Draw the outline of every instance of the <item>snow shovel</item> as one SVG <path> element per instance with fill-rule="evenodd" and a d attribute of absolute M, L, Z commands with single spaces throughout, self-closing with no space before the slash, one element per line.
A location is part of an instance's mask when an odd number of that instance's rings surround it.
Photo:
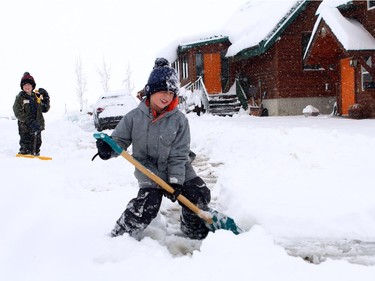
<path fill-rule="evenodd" d="M 16 154 L 16 157 L 33 158 L 37 158 L 41 160 L 52 160 L 52 158 L 51 157 L 43 156 L 36 155 L 37 136 L 38 132 L 36 131 L 34 134 L 34 139 L 33 154 Z"/>
<path fill-rule="evenodd" d="M 229 230 L 235 234 L 239 234 L 243 232 L 236 224 L 233 219 L 227 216 L 216 211 L 211 209 L 207 211 L 202 210 L 195 205 L 184 196 L 181 194 L 177 196 L 177 200 L 183 204 L 205 221 L 206 226 L 213 232 L 220 229 Z M 162 179 L 152 172 L 146 168 L 129 154 L 129 153 L 122 148 L 111 138 L 107 134 L 103 133 L 94 133 L 94 138 L 103 140 L 111 146 L 114 151 L 122 156 L 126 159 L 132 164 L 140 171 L 152 180 L 169 193 L 173 194 L 175 190 L 167 183 Z"/>

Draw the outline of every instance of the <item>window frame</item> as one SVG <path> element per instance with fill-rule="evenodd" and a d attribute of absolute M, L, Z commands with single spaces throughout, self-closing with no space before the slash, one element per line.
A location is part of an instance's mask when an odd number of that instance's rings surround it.
<path fill-rule="evenodd" d="M 185 55 L 184 57 L 183 55 L 182 62 L 182 79 L 188 79 L 189 73 L 188 68 L 189 68 L 187 55 Z"/>
<path fill-rule="evenodd" d="M 178 76 L 180 79 L 180 63 L 178 59 L 172 64 L 173 69 L 174 68 L 175 69 Z"/>
<path fill-rule="evenodd" d="M 375 89 L 375 80 L 366 69 L 362 66 L 361 67 L 361 90 L 364 91 L 371 89 Z M 366 59 L 366 64 L 370 66 L 371 68 L 372 64 L 372 58 L 371 56 Z M 365 86 L 365 83 L 368 83 L 372 86 Z"/>
<path fill-rule="evenodd" d="M 375 9 L 375 1 L 373 0 L 367 0 L 367 9 L 370 10 Z"/>

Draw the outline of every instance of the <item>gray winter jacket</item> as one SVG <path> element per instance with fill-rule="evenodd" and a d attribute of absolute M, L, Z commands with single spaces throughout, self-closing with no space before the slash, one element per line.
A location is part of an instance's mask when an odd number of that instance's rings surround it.
<path fill-rule="evenodd" d="M 163 117 L 155 120 L 149 108 L 143 100 L 138 107 L 125 115 L 116 127 L 111 136 L 125 151 L 132 144 L 132 156 L 151 171 L 168 183 L 173 183 L 181 185 L 197 176 L 189 160 L 190 144 L 190 130 L 188 121 L 184 114 L 177 108 L 165 113 Z M 155 183 L 136 169 L 135 174 L 141 188 L 148 187 L 158 187 Z"/>

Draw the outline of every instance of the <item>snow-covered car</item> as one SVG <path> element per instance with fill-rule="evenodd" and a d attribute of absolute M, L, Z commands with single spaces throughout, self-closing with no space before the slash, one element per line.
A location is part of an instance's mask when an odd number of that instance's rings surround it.
<path fill-rule="evenodd" d="M 136 100 L 132 95 L 128 94 L 124 91 L 111 91 L 105 93 L 100 96 L 97 102 L 94 106 L 93 111 L 93 116 L 95 128 L 99 131 L 106 129 L 114 129 L 124 115 L 139 105 Z"/>

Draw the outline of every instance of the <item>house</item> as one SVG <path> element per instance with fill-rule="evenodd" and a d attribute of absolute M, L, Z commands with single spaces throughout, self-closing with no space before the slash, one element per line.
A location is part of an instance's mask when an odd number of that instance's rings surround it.
<path fill-rule="evenodd" d="M 228 37 L 215 35 L 211 37 L 201 39 L 194 41 L 180 43 L 177 49 L 178 58 L 173 64 L 180 76 L 180 82 L 183 87 L 182 92 L 187 91 L 199 96 L 199 102 L 195 99 L 191 99 L 194 109 L 198 114 L 203 110 L 209 110 L 211 113 L 219 115 L 232 115 L 238 112 L 241 106 L 239 101 L 235 92 L 231 94 L 227 93 L 223 95 L 223 86 L 228 83 L 229 76 L 227 59 L 225 55 L 230 44 Z"/>
<path fill-rule="evenodd" d="M 331 78 L 337 86 L 337 110 L 340 115 L 354 115 L 356 108 L 360 107 L 364 112 L 360 113 L 361 117 L 375 117 L 375 14 L 375 1 L 346 1 L 342 0 L 331 3 L 328 1 L 324 1 L 319 8 L 317 12 L 318 18 L 315 24 L 314 29 L 304 56 L 304 63 L 312 65 L 319 65 Z"/>
<path fill-rule="evenodd" d="M 252 0 L 242 5 L 223 27 L 221 37 L 214 40 L 204 40 L 199 43 L 181 44 L 178 48 L 178 58 L 176 62 L 176 66 L 180 73 L 181 82 L 182 86 L 192 83 L 203 73 L 205 77 L 204 82 L 212 83 L 208 88 L 208 96 L 230 93 L 234 91 L 245 109 L 248 105 L 255 108 L 266 107 L 268 115 L 299 115 L 307 105 L 313 105 L 322 113 L 328 114 L 332 112 L 336 99 L 337 90 L 336 85 L 328 73 L 316 65 L 304 64 L 303 57 L 313 30 L 316 19 L 316 13 L 321 1 L 303 1 L 299 0 L 277 1 L 256 1 Z M 212 63 L 206 62 L 207 58 L 211 59 Z"/>
<path fill-rule="evenodd" d="M 320 113 L 327 114 L 332 112 L 336 99 L 336 86 L 329 75 L 317 65 L 309 65 L 304 63 L 303 56 L 307 47 L 316 19 L 315 13 L 322 1 L 249 1 L 234 14 L 227 24 L 228 37 L 232 44 L 228 49 L 226 56 L 229 60 L 230 71 L 230 78 L 229 83 L 233 83 L 237 78 L 245 92 L 251 90 L 251 103 L 256 106 L 260 104 L 268 110 L 268 114 L 273 116 L 300 115 L 306 106 L 311 105 L 319 109 Z M 232 28 L 235 32 L 231 33 Z"/>

